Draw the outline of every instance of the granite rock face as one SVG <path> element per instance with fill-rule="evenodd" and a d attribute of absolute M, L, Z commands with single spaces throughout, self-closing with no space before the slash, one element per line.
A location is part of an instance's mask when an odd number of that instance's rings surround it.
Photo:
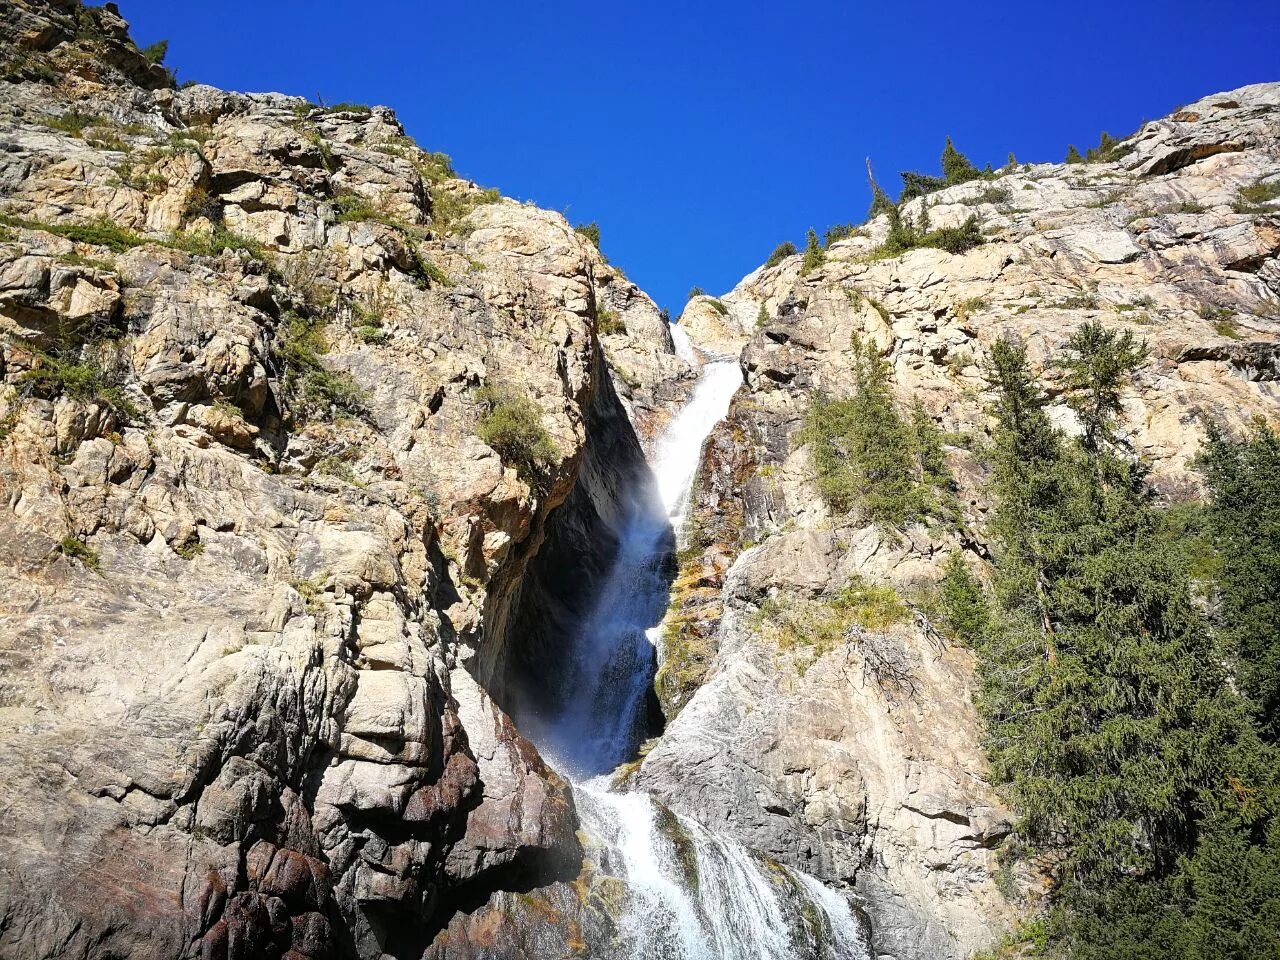
<path fill-rule="evenodd" d="M 629 419 L 661 414 L 652 391 L 683 372 L 658 308 L 556 214 L 505 199 L 454 176 L 443 158 L 419 151 L 387 108 L 325 110 L 288 96 L 232 94 L 199 85 L 178 90 L 133 45 L 115 7 L 25 0 L 0 6 L 0 214 L 0 781 L 0 955 L 7 957 L 418 957 L 457 907 L 499 891 L 576 875 L 581 855 L 572 795 L 495 700 L 507 678 L 517 609 L 527 629 L 538 625 L 538 553 L 552 516 L 584 569 L 608 563 L 610 502 L 644 463 Z M 545 438 L 535 463 L 493 429 L 494 414 L 517 398 Z"/>
<path fill-rule="evenodd" d="M 695 298 L 680 321 L 720 352 L 740 349 L 746 385 L 710 441 L 695 491 L 695 535 L 677 583 L 691 584 L 668 615 L 668 672 L 693 679 L 680 688 L 679 713 L 633 780 L 679 810 L 850 892 L 868 910 L 876 949 L 884 958 L 961 958 L 989 944 L 1037 898 L 1038 864 L 1019 860 L 1008 837 L 1014 817 L 987 783 L 970 655 L 936 634 L 923 607 L 909 603 L 901 623 L 881 630 L 853 629 L 836 646 L 779 638 L 778 620 L 818 611 L 852 578 L 893 589 L 908 601 L 939 579 L 943 561 L 957 548 L 981 568 L 987 499 L 982 461 L 972 452 L 989 428 L 983 361 L 999 337 L 1021 337 L 1056 395 L 1059 379 L 1050 359 L 1082 321 L 1095 320 L 1146 339 L 1152 358 L 1124 400 L 1126 438 L 1166 499 L 1195 496 L 1198 486 L 1190 466 L 1210 417 L 1236 428 L 1255 415 L 1275 420 L 1280 398 L 1280 202 L 1250 200 L 1250 186 L 1280 181 L 1280 84 L 1262 84 L 1204 98 L 1126 139 L 1114 162 L 1022 165 L 912 201 L 904 213 L 918 218 L 925 202 L 934 228 L 975 220 L 986 242 L 959 256 L 926 247 L 888 258 L 875 253 L 888 228 L 883 215 L 827 249 L 824 262 L 804 274 L 800 255 L 760 268 L 721 298 Z M 896 539 L 831 512 L 814 485 L 809 451 L 799 434 L 814 393 L 849 395 L 854 337 L 873 343 L 891 364 L 896 392 L 904 403 L 916 397 L 954 445 L 946 447 L 963 515 L 963 534 L 912 528 Z M 1074 417 L 1064 403 L 1053 414 L 1069 430 Z"/>

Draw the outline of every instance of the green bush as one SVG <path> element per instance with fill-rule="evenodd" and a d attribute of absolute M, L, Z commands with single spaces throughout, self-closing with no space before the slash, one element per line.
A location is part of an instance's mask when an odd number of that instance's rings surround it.
<path fill-rule="evenodd" d="M 106 219 L 83 222 L 70 222 L 52 223 L 26 219 L 0 214 L 0 225 L 48 232 L 75 242 L 98 246 L 104 246 L 118 253 L 148 243 L 147 239 Z"/>
<path fill-rule="evenodd" d="M 442 152 L 422 151 L 416 158 L 416 166 L 420 175 L 429 184 L 434 184 L 447 179 L 455 179 L 457 175 L 450 156 Z"/>
<path fill-rule="evenodd" d="M 774 267 L 790 256 L 796 255 L 798 251 L 794 244 L 789 241 L 785 241 L 774 248 L 765 263 L 765 267 Z"/>
<path fill-rule="evenodd" d="M 575 225 L 573 229 L 578 234 L 586 239 L 594 245 L 599 251 L 600 247 L 600 229 L 598 223 L 593 221 L 591 223 Z"/>
<path fill-rule="evenodd" d="M 501 201 L 501 194 L 495 187 L 479 191 L 431 191 L 432 220 L 447 232 L 458 232 L 463 219 L 474 210 L 480 206 Z"/>
<path fill-rule="evenodd" d="M 905 171 L 900 173 L 900 177 L 903 183 L 903 188 L 899 196 L 899 203 L 915 198 L 926 196 L 945 188 L 948 184 L 944 177 L 935 176 L 913 172 Z"/>
<path fill-rule="evenodd" d="M 990 169 L 980 170 L 971 163 L 966 156 L 955 148 L 949 136 L 945 142 L 940 161 L 942 176 L 937 176 L 913 172 L 902 172 L 900 176 L 904 185 L 897 204 L 910 199 L 926 196 L 939 190 L 976 179 L 989 178 L 995 175 Z M 873 201 L 873 216 L 876 210 L 876 205 Z M 875 190 L 873 181 L 873 196 Z"/>
<path fill-rule="evenodd" d="M 453 281 L 444 271 L 429 260 L 423 257 L 419 249 L 412 240 L 406 240 L 406 248 L 411 260 L 411 274 L 418 281 L 418 285 L 425 288 L 434 286 L 449 287 L 453 285 Z"/>
<path fill-rule="evenodd" d="M 164 244 L 195 256 L 219 256 L 226 250 L 247 252 L 253 259 L 266 260 L 268 254 L 262 244 L 255 240 L 242 236 L 219 225 L 209 232 L 199 231 L 184 231 L 171 233 Z"/>
<path fill-rule="evenodd" d="M 101 566 L 99 554 L 82 540 L 69 535 L 61 540 L 57 548 L 57 552 L 68 559 L 78 561 L 87 568 L 95 572 L 100 572 Z"/>
<path fill-rule="evenodd" d="M 857 234 L 859 228 L 857 224 L 850 223 L 832 225 L 824 232 L 824 245 L 829 248 L 832 244 L 849 238 Z"/>
<path fill-rule="evenodd" d="M 1121 142 L 1104 131 L 1100 136 L 1098 146 L 1089 148 L 1082 159 L 1086 163 L 1101 163 L 1118 161 L 1136 149 L 1136 144 L 1123 145 Z"/>
<path fill-rule="evenodd" d="M 949 489 L 952 483 L 942 452 L 940 433 L 917 403 L 907 418 L 901 415 L 891 395 L 889 366 L 871 344 L 855 339 L 852 360 L 855 388 L 853 396 L 842 401 L 814 395 L 799 442 L 810 444 L 818 487 L 831 507 L 841 513 L 858 510 L 866 519 L 890 530 L 931 517 L 944 517 L 951 512 Z"/>
<path fill-rule="evenodd" d="M 704 297 L 708 295 L 705 290 L 699 286 L 694 286 L 689 291 L 686 299 L 690 301 L 698 297 Z"/>
<path fill-rule="evenodd" d="M 327 105 L 321 104 L 318 109 L 325 114 L 350 113 L 362 115 L 367 115 L 372 113 L 372 108 L 366 104 L 354 102 L 342 102 L 332 105 Z"/>
<path fill-rule="evenodd" d="M 334 196 L 337 223 L 376 222 L 398 229 L 405 229 L 403 222 L 393 217 L 387 212 L 383 203 L 367 197 L 355 191 L 343 191 Z"/>
<path fill-rule="evenodd" d="M 366 412 L 367 395 L 346 373 L 327 370 L 320 359 L 329 349 L 322 333 L 322 322 L 315 318 L 306 318 L 294 313 L 288 313 L 283 316 L 277 329 L 276 355 L 283 370 L 282 385 L 295 417 L 301 420 L 328 420 L 338 412 L 358 417 Z"/>
<path fill-rule="evenodd" d="M 909 610 L 895 589 L 889 584 L 870 584 L 855 574 L 829 602 L 832 609 L 848 618 L 851 622 L 867 630 L 882 631 L 909 619 Z"/>
<path fill-rule="evenodd" d="M 1234 206 L 1235 211 L 1239 213 L 1258 213 L 1265 212 L 1270 209 L 1267 205 L 1280 198 L 1280 178 L 1269 182 L 1264 182 L 1260 180 L 1239 190 Z"/>
<path fill-rule="evenodd" d="M 104 366 L 101 357 L 110 347 L 102 342 L 90 342 L 78 352 L 62 355 L 40 352 L 35 353 L 35 364 L 18 377 L 19 388 L 25 393 L 49 399 L 61 395 L 83 401 L 99 403 L 111 409 L 125 422 L 134 422 L 142 418 L 142 412 L 123 390 L 123 377 L 118 365 Z"/>
<path fill-rule="evenodd" d="M 597 332 L 601 335 L 610 335 L 625 334 L 627 329 L 621 317 L 617 312 L 605 309 L 598 309 L 596 314 L 597 320 Z"/>
<path fill-rule="evenodd" d="M 162 39 L 140 50 L 143 56 L 150 64 L 157 65 L 163 64 L 168 52 L 169 44 L 168 39 Z"/>
<path fill-rule="evenodd" d="M 823 656 L 858 641 L 858 629 L 880 633 L 910 619 L 910 611 L 896 590 L 889 584 L 869 584 L 860 576 L 854 574 L 840 590 L 822 600 L 784 595 L 767 599 L 752 617 L 752 628 L 772 639 L 781 652 L 801 654 L 796 664 L 802 673 Z"/>
<path fill-rule="evenodd" d="M 497 452 L 504 462 L 514 466 L 520 476 L 532 485 L 538 485 L 546 468 L 559 457 L 559 451 L 543 425 L 541 408 L 527 397 L 510 397 L 490 387 L 481 392 L 480 399 L 489 406 L 478 426 L 478 434 L 481 440 Z"/>
<path fill-rule="evenodd" d="M 920 216 L 914 221 L 895 207 L 889 211 L 889 228 L 883 243 L 868 254 L 868 259 L 879 259 L 900 255 L 912 249 L 923 248 L 938 248 L 954 254 L 963 253 L 985 242 L 976 216 L 970 216 L 961 226 L 930 229 L 927 204 L 922 206 Z"/>
<path fill-rule="evenodd" d="M 105 122 L 102 116 L 95 114 L 87 114 L 73 109 L 56 116 L 46 116 L 42 121 L 48 128 L 62 132 L 76 138 L 82 138 L 86 129 L 99 125 Z"/>
<path fill-rule="evenodd" d="M 975 198 L 971 203 L 1000 205 L 998 204 L 1007 203 L 1010 199 L 1010 193 L 1006 188 L 993 186 L 986 189 Z"/>

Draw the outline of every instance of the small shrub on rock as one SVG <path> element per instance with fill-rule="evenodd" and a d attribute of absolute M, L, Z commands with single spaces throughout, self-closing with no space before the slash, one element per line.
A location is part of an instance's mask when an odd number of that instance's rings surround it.
<path fill-rule="evenodd" d="M 477 428 L 480 439 L 497 452 L 504 462 L 514 466 L 520 476 L 531 484 L 536 484 L 541 478 L 543 472 L 559 455 L 559 451 L 542 423 L 542 411 L 533 401 L 525 397 L 510 397 L 493 388 L 484 388 L 479 397 L 488 407 Z"/>
<path fill-rule="evenodd" d="M 774 248 L 764 265 L 770 268 L 776 266 L 789 257 L 797 254 L 798 251 L 794 244 L 789 241 L 785 241 Z"/>
<path fill-rule="evenodd" d="M 296 314 L 286 314 L 282 319 L 278 342 L 277 355 L 283 368 L 283 386 L 297 417 L 303 420 L 328 420 L 338 412 L 358 417 L 366 412 L 366 394 L 346 373 L 326 369 L 319 358 L 329 350 L 318 319 L 302 317 Z"/>
<path fill-rule="evenodd" d="M 61 540 L 57 548 L 57 552 L 68 559 L 80 562 L 87 568 L 95 572 L 100 572 L 101 565 L 98 553 L 81 539 L 69 535 Z"/>
<path fill-rule="evenodd" d="M 619 313 L 605 309 L 597 309 L 597 332 L 601 335 L 609 335 L 626 334 L 627 328 Z"/>

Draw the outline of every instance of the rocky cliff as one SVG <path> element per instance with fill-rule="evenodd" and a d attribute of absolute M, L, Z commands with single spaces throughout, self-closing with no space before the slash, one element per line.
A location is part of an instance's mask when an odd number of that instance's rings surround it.
<path fill-rule="evenodd" d="M 563 700 L 562 646 L 614 556 L 621 520 L 646 483 L 642 448 L 691 381 L 657 307 L 562 218 L 457 177 L 446 157 L 419 149 L 389 109 L 182 87 L 132 43 L 118 10 L 66 0 L 0 1 L 0 791 L 0 957 L 608 957 L 625 896 L 602 837 L 581 831 L 573 793 L 513 722 Z M 813 258 L 793 256 L 753 272 L 724 297 L 694 299 L 681 322 L 709 353 L 741 356 L 744 386 L 706 448 L 655 682 L 667 730 L 621 778 L 778 865 L 803 869 L 853 898 L 869 917 L 876 954 L 903 959 L 969 956 L 1037 902 L 1038 864 L 1017 858 L 1010 811 L 987 782 L 969 653 L 935 630 L 926 598 L 953 550 L 984 557 L 986 388 L 981 363 L 997 338 L 1018 335 L 1042 364 L 1084 318 L 1137 331 L 1154 355 L 1125 404 L 1129 440 L 1169 499 L 1196 495 L 1188 465 L 1210 415 L 1232 424 L 1275 414 L 1280 367 L 1280 211 L 1264 189 L 1280 173 L 1280 84 L 1212 96 L 1139 130 L 1102 163 L 1017 165 L 907 204 L 906 215 L 945 229 L 973 220 L 984 241 L 959 255 L 927 248 L 887 256 L 883 216 Z M 848 395 L 854 338 L 869 341 L 890 361 L 899 398 L 918 397 L 946 440 L 960 523 L 891 533 L 832 511 L 819 493 L 802 427 L 815 394 Z"/>
<path fill-rule="evenodd" d="M 608 563 L 611 517 L 643 459 L 626 411 L 643 423 L 656 385 L 682 372 L 657 307 L 559 217 L 456 178 L 445 157 L 419 150 L 390 111 L 172 85 L 133 45 L 115 7 L 37 0 L 0 5 L 0 217 L 0 662 L 4 823 L 0 845 L 0 954 L 9 957 L 416 956 L 458 904 L 579 870 L 572 795 L 502 710 L 511 670 L 530 658 L 511 646 L 514 619 L 535 630 L 556 605 L 538 556 L 554 515 L 553 547 L 585 574 Z"/>
<path fill-rule="evenodd" d="M 809 261 L 797 254 L 755 271 L 723 297 L 693 299 L 680 320 L 696 341 L 742 357 L 746 386 L 710 443 L 699 481 L 695 541 L 685 559 L 668 623 L 668 673 L 678 716 L 645 761 L 636 781 L 668 803 L 859 896 L 870 914 L 878 951 L 893 957 L 965 957 L 1036 900 L 1036 864 L 1020 861 L 1009 833 L 1014 818 L 987 784 L 969 655 L 933 630 L 926 599 L 947 555 L 961 549 L 981 568 L 987 498 L 982 457 L 991 396 L 981 368 L 994 341 L 1020 337 L 1057 391 L 1052 356 L 1083 320 L 1131 330 L 1150 345 L 1152 358 L 1125 399 L 1123 421 L 1133 453 L 1152 465 L 1154 481 L 1167 501 L 1196 496 L 1197 482 L 1187 463 L 1199 449 L 1208 417 L 1237 428 L 1256 415 L 1275 421 L 1280 392 L 1280 206 L 1274 198 L 1280 178 L 1280 84 L 1262 84 L 1207 97 L 1137 131 L 1098 163 L 1018 165 L 905 203 L 902 217 L 919 222 L 924 205 L 933 229 L 971 225 L 985 241 L 958 255 L 927 247 L 893 255 L 884 248 L 890 217 L 882 214 Z M 840 398 L 853 390 L 854 338 L 869 341 L 889 360 L 899 400 L 918 398 L 943 435 L 960 502 L 960 533 L 913 526 L 896 537 L 831 512 L 815 484 L 812 450 L 801 430 L 815 392 Z M 889 628 L 842 623 L 829 602 L 853 577 L 870 587 L 891 586 L 900 606 Z M 1062 403 L 1054 414 L 1070 430 L 1075 415 Z M 845 630 L 837 643 L 821 638 L 834 622 Z"/>

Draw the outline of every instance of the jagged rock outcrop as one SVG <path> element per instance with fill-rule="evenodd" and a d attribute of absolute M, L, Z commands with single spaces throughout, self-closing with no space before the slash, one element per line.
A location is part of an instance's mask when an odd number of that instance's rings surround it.
<path fill-rule="evenodd" d="M 677 655 L 695 651 L 693 690 L 683 689 L 679 715 L 644 761 L 635 782 L 714 828 L 855 893 L 869 912 L 876 950 L 887 958 L 960 958 L 990 943 L 1036 896 L 1036 864 L 1021 862 L 1004 843 L 1014 817 L 987 783 L 969 654 L 935 635 L 923 606 L 904 607 L 902 622 L 885 629 L 849 628 L 838 645 L 778 631 L 779 622 L 814 623 L 849 580 L 893 587 L 907 602 L 940 577 L 942 560 L 959 548 L 981 560 L 987 499 L 980 448 L 990 399 L 981 369 L 992 343 L 1004 336 L 1022 337 L 1057 392 L 1051 356 L 1086 318 L 1133 331 L 1148 342 L 1152 357 L 1124 402 L 1127 439 L 1166 498 L 1193 497 L 1197 482 L 1189 467 L 1210 417 L 1236 428 L 1252 416 L 1277 417 L 1276 359 L 1280 346 L 1280 202 L 1253 199 L 1280 178 L 1280 84 L 1262 84 L 1204 98 L 1128 137 L 1111 163 L 1022 165 L 909 202 L 903 213 L 918 219 L 926 202 L 932 227 L 958 226 L 974 216 L 986 242 L 960 255 L 926 247 L 887 257 L 876 252 L 889 226 L 884 215 L 827 249 L 824 262 L 805 273 L 801 255 L 755 271 L 724 297 L 693 299 L 681 321 L 721 352 L 740 349 L 746 386 L 711 440 L 696 490 L 695 541 L 681 573 L 702 588 L 678 600 L 668 620 Z M 965 534 L 911 528 L 899 541 L 830 511 L 814 484 L 810 452 L 800 433 L 814 392 L 849 395 L 854 337 L 873 342 L 890 363 L 900 399 L 918 398 L 948 439 Z M 714 586 L 724 613 L 709 632 L 700 614 Z M 1074 417 L 1064 403 L 1053 412 L 1069 428 Z"/>
<path fill-rule="evenodd" d="M 502 690 L 516 605 L 537 609 L 537 554 L 552 514 L 594 539 L 572 544 L 584 569 L 605 564 L 612 543 L 596 529 L 641 456 L 623 402 L 641 421 L 654 407 L 653 389 L 683 371 L 657 307 L 557 215 L 505 199 L 454 176 L 445 158 L 418 150 L 387 108 L 320 108 L 290 96 L 231 94 L 200 85 L 179 89 L 133 45 L 114 5 L 89 9 L 72 0 L 21 0 L 0 5 L 0 710 L 1 716 L 0 955 L 7 957 L 417 957 L 457 906 L 580 870 L 573 798 L 483 684 Z"/>

